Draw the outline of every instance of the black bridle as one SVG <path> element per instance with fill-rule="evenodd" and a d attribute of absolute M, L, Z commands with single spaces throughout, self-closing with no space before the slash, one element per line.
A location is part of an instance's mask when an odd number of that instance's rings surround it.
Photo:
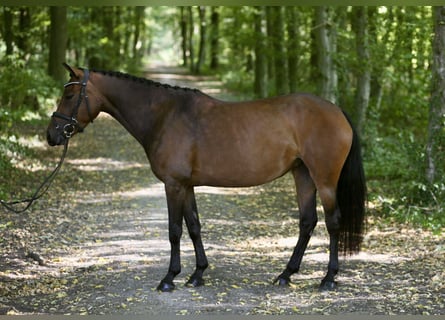
<path fill-rule="evenodd" d="M 68 121 L 62 128 L 62 133 L 66 139 L 70 139 L 74 133 L 77 128 L 77 132 L 81 132 L 85 129 L 78 122 L 77 118 L 78 112 L 84 98 L 89 118 L 91 123 L 93 122 L 93 118 L 87 93 L 86 88 L 88 82 L 89 76 L 89 70 L 84 68 L 84 75 L 82 81 L 77 81 L 69 82 L 64 85 L 65 88 L 72 85 L 81 85 L 81 89 L 79 97 L 76 105 L 72 112 L 71 116 L 68 116 L 62 113 L 56 111 L 52 115 L 53 118 L 59 118 Z M 61 128 L 58 124 L 55 129 L 59 129 Z"/>

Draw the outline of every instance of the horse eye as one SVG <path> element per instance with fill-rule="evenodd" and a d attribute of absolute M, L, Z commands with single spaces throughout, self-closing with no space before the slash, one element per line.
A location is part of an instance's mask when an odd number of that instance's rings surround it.
<path fill-rule="evenodd" d="M 68 100 L 72 99 L 74 95 L 75 94 L 68 94 L 70 95 L 66 95 L 65 98 Z"/>

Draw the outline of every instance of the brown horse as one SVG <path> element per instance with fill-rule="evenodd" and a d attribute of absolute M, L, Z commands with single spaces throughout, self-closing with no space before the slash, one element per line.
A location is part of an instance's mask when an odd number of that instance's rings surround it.
<path fill-rule="evenodd" d="M 63 144 L 76 133 L 80 132 L 102 112 L 110 114 L 128 130 L 144 148 L 154 174 L 164 183 L 168 205 L 169 237 L 171 248 L 171 258 L 168 272 L 159 285 L 157 290 L 170 291 L 174 289 L 173 279 L 180 273 L 180 241 L 184 219 L 194 246 L 196 257 L 196 269 L 188 281 L 188 285 L 199 286 L 204 284 L 202 276 L 208 264 L 201 238 L 201 231 L 194 191 L 194 186 L 247 187 L 262 184 L 280 177 L 289 171 L 293 174 L 297 189 L 297 198 L 300 211 L 300 231 L 299 238 L 288 265 L 275 281 L 282 285 L 289 284 L 291 275 L 298 271 L 312 232 L 317 223 L 316 196 L 317 190 L 325 213 L 326 224 L 330 237 L 328 270 L 319 289 L 328 290 L 336 288 L 335 276 L 339 269 L 338 252 L 351 253 L 359 251 L 364 231 L 366 187 L 358 138 L 350 122 L 341 109 L 329 102 L 309 94 L 294 94 L 247 102 L 223 102 L 196 90 L 174 87 L 121 73 L 73 68 L 65 64 L 71 78 L 66 85 L 61 101 L 53 115 L 47 131 L 48 143 L 53 146 Z"/>

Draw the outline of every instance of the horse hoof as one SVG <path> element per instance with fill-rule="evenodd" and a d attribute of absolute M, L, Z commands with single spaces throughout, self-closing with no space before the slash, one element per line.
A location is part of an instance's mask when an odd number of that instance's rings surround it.
<path fill-rule="evenodd" d="M 322 282 L 319 288 L 319 291 L 333 291 L 337 289 L 337 282 L 333 281 L 322 281 Z"/>
<path fill-rule="evenodd" d="M 160 281 L 162 282 L 158 285 L 157 290 L 163 292 L 171 292 L 175 289 L 175 285 L 173 283 L 169 283 L 162 281 Z"/>
<path fill-rule="evenodd" d="M 186 284 L 186 286 L 191 287 L 196 287 L 203 286 L 204 284 L 204 280 L 201 278 L 197 278 L 191 277 Z"/>
<path fill-rule="evenodd" d="M 274 284 L 278 284 L 278 285 L 283 287 L 288 286 L 290 286 L 290 280 L 289 278 L 285 278 L 280 276 L 279 277 L 278 276 L 274 282 Z"/>

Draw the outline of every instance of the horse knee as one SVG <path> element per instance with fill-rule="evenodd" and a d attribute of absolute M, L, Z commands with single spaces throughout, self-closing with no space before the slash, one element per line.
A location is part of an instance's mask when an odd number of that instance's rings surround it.
<path fill-rule="evenodd" d="M 171 244 L 175 244 L 176 245 L 180 243 L 180 240 L 182 236 L 182 227 L 180 226 L 174 225 L 169 228 L 169 240 Z"/>

